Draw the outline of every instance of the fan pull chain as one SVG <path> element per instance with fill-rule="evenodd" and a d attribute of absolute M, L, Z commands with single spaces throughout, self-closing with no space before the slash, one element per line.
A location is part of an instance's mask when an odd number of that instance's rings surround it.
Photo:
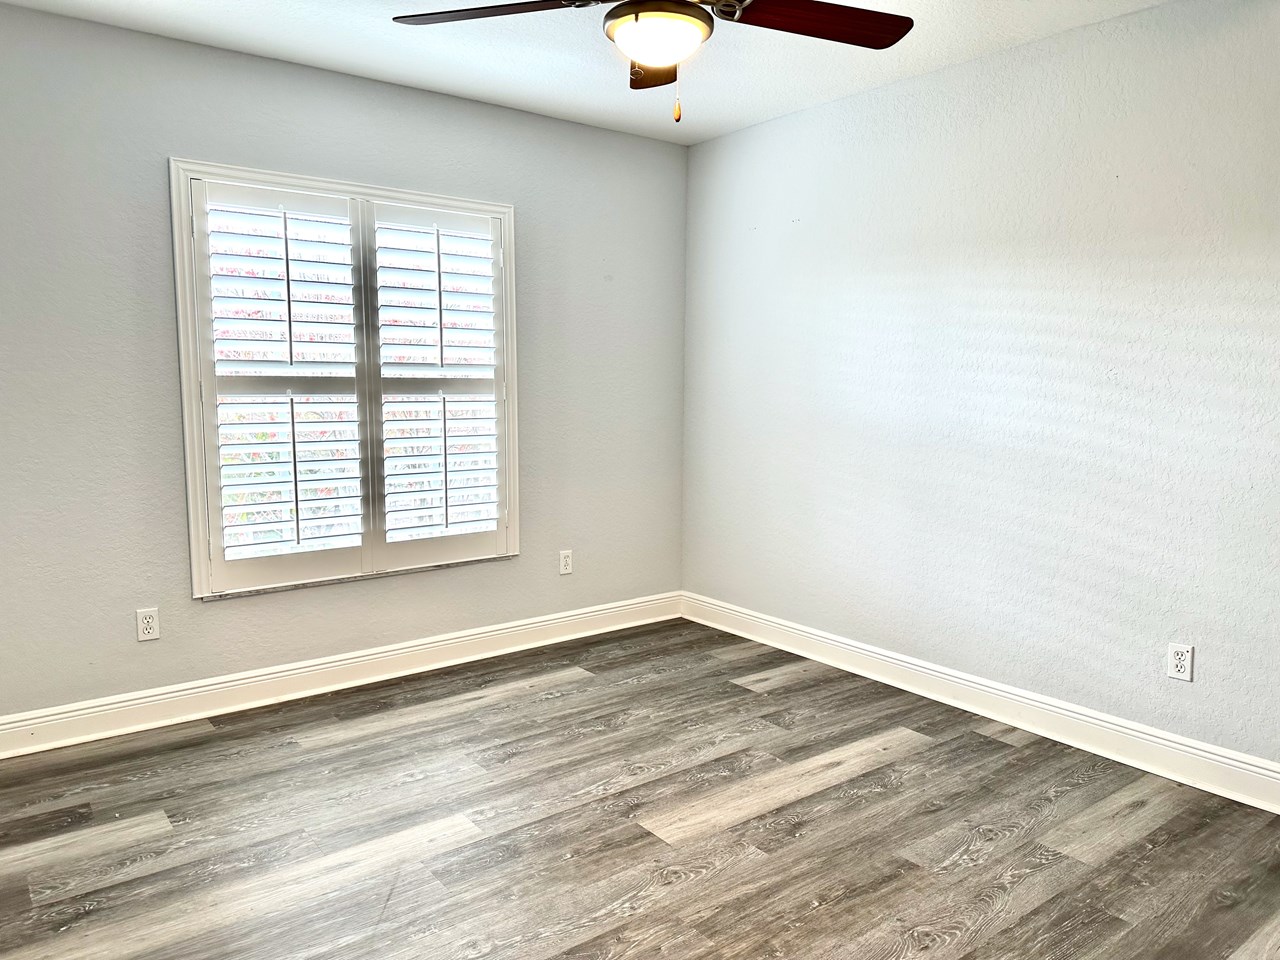
<path fill-rule="evenodd" d="M 676 69 L 675 92 L 675 100 L 673 112 L 674 122 L 679 123 L 682 117 L 682 113 L 679 90 L 679 68 L 677 64 Z"/>

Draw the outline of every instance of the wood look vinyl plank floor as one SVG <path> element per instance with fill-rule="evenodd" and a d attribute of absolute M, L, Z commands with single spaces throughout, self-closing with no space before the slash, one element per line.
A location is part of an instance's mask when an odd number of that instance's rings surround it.
<path fill-rule="evenodd" d="M 998 723 L 687 621 L 673 620 L 454 668 L 0 763 L 0 960 L 768 960 L 1280 960 L 1280 818 Z"/>

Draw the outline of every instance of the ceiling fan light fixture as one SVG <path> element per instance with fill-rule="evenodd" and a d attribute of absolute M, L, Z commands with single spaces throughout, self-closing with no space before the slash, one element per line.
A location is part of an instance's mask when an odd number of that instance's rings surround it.
<path fill-rule="evenodd" d="M 714 18 L 700 6 L 680 0 L 629 0 L 611 9 L 605 16 L 604 27 L 606 36 L 632 61 L 650 67 L 669 67 L 687 60 L 712 34 Z"/>

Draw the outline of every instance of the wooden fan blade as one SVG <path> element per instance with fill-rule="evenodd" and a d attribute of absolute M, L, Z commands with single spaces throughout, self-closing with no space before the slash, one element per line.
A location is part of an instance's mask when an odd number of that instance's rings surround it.
<path fill-rule="evenodd" d="M 558 9 L 574 9 L 573 5 L 566 3 L 562 0 L 526 0 L 522 2 L 410 15 L 393 17 L 394 22 L 409 25 L 425 25 L 452 22 Z"/>
<path fill-rule="evenodd" d="M 912 29 L 914 22 L 910 17 L 873 11 L 815 0 L 753 0 L 741 10 L 740 23 L 874 49 L 885 49 L 898 42 Z"/>
<path fill-rule="evenodd" d="M 642 65 L 632 61 L 630 75 L 630 89 L 647 89 L 670 84 L 676 82 L 678 66 L 674 65 L 667 67 L 651 67 Z"/>

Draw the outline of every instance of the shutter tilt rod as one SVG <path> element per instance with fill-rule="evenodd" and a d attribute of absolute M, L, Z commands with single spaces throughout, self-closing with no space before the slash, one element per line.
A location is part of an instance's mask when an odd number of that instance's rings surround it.
<path fill-rule="evenodd" d="M 449 524 L 449 506 L 448 443 L 448 396 L 441 391 L 442 415 L 442 426 L 441 430 L 442 452 L 444 520 L 444 526 L 447 531 Z"/>
<path fill-rule="evenodd" d="M 289 417 L 292 471 L 292 483 L 294 510 L 295 542 L 299 547 L 301 543 L 300 528 L 301 523 L 297 445 L 297 424 L 295 400 L 290 389 L 289 394 Z"/>
<path fill-rule="evenodd" d="M 285 292 L 287 346 L 290 366 L 294 364 L 294 349 L 292 335 L 292 309 L 290 263 L 289 236 L 288 238 L 289 227 L 287 211 L 281 206 L 284 241 Z"/>

